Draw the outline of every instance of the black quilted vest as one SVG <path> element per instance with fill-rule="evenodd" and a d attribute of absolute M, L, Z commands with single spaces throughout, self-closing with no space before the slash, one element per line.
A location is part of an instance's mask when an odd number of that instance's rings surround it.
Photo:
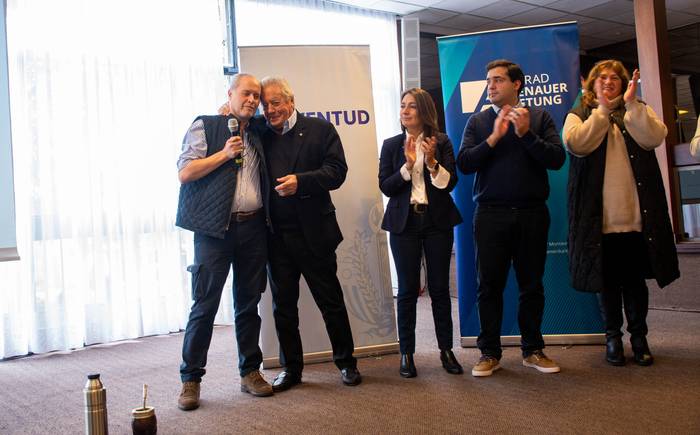
<path fill-rule="evenodd" d="M 229 160 L 206 176 L 194 181 L 182 184 L 180 188 L 176 221 L 176 225 L 182 228 L 206 235 L 223 239 L 230 219 L 238 169 L 233 160 Z M 200 116 L 194 120 L 203 120 L 207 146 L 207 157 L 221 150 L 231 134 L 228 128 L 228 120 L 230 116 Z"/>
<path fill-rule="evenodd" d="M 572 285 L 577 290 L 589 292 L 600 292 L 603 288 L 602 254 L 603 192 L 607 143 L 607 134 L 601 145 L 588 156 L 578 157 L 570 154 L 570 165 L 568 183 L 568 216 L 569 224 L 568 243 L 569 263 Z M 637 188 L 642 219 L 642 232 L 647 246 L 651 269 L 644 271 L 647 278 L 655 278 L 660 287 L 667 285 L 680 276 L 674 236 L 670 221 L 662 178 L 654 150 L 648 151 L 638 145 L 627 130 L 623 122 L 625 111 L 624 107 L 610 115 L 610 122 L 615 123 L 623 134 Z M 584 121 L 590 116 L 592 108 L 579 106 L 569 111 Z"/>

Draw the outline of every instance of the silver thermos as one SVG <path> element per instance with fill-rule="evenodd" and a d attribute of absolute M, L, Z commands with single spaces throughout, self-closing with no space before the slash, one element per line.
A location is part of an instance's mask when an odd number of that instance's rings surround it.
<path fill-rule="evenodd" d="M 106 390 L 100 380 L 100 374 L 90 374 L 84 389 L 85 421 L 85 431 L 86 435 L 108 435 L 108 426 L 106 400 Z"/>

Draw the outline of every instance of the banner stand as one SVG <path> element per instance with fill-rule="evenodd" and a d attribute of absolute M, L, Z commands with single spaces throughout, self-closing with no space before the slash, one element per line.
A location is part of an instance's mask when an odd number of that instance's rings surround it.
<path fill-rule="evenodd" d="M 542 335 L 546 345 L 561 345 L 565 346 L 572 345 L 604 345 L 606 342 L 604 333 L 599 334 L 578 334 Z M 505 347 L 513 347 L 521 345 L 521 338 L 518 334 L 517 336 L 501 336 L 501 344 Z M 461 347 L 468 348 L 476 348 L 477 337 L 461 337 L 460 341 Z"/>
<path fill-rule="evenodd" d="M 375 357 L 390 354 L 395 354 L 399 352 L 399 342 L 380 345 L 355 347 L 355 350 L 353 354 L 356 358 Z M 305 352 L 304 357 L 304 364 L 310 364 L 328 362 L 333 360 L 331 351 L 323 351 L 319 352 Z M 278 356 L 271 356 L 263 359 L 263 369 L 268 369 L 281 367 Z"/>
<path fill-rule="evenodd" d="M 337 275 L 341 285 L 353 335 L 356 356 L 370 356 L 398 352 L 393 295 L 391 284 L 387 237 L 380 227 L 383 214 L 382 198 L 377 181 L 378 153 L 370 67 L 370 50 L 368 45 L 336 45 L 296 46 L 279 46 L 239 47 L 241 71 L 252 74 L 261 79 L 267 75 L 282 76 L 288 80 L 293 91 L 296 109 L 305 116 L 323 118 L 334 125 L 342 141 L 348 168 L 347 178 L 340 188 L 331 192 L 338 220 L 344 239 L 336 251 L 338 268 Z M 332 361 L 331 347 L 323 320 L 305 281 L 302 277 L 300 281 L 299 314 L 299 326 L 306 362 Z M 261 343 L 264 368 L 279 366 L 278 341 L 273 318 L 271 292 L 268 287 L 259 305 L 259 312 L 262 320 Z"/>
<path fill-rule="evenodd" d="M 465 125 L 472 114 L 491 109 L 491 103 L 488 99 L 485 67 L 491 60 L 507 59 L 520 64 L 526 78 L 519 98 L 526 106 L 543 108 L 551 115 L 558 129 L 562 128 L 566 115 L 576 101 L 580 85 L 578 33 L 576 22 L 567 22 L 441 37 L 437 38 L 446 127 L 447 132 L 458 154 Z M 546 344 L 604 344 L 604 326 L 595 294 L 579 292 L 570 287 L 567 240 L 568 232 L 567 201 L 568 161 L 559 171 L 548 171 L 550 194 L 547 203 L 551 217 L 544 277 L 545 305 L 541 330 Z M 480 330 L 477 302 L 477 285 L 472 224 L 475 204 L 472 199 L 473 175 L 459 174 L 459 182 L 452 193 L 465 223 L 456 227 L 455 238 L 461 345 L 465 347 L 474 346 Z M 520 345 L 520 332 L 517 319 L 519 292 L 514 273 L 511 269 L 504 291 L 503 319 L 501 333 L 503 346 Z"/>

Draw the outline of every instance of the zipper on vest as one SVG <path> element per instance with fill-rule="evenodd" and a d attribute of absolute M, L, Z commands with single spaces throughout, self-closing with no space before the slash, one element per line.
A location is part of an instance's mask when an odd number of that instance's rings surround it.
<path fill-rule="evenodd" d="M 228 220 L 225 228 L 225 232 L 228 231 L 230 224 L 232 216 L 232 213 L 229 213 L 228 218 Z"/>

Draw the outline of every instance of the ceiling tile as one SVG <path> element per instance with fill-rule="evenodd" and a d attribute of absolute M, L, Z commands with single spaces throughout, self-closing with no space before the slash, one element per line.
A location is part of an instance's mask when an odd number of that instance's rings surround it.
<path fill-rule="evenodd" d="M 594 21 L 594 19 L 589 17 L 586 17 L 574 14 L 567 14 L 556 19 L 557 22 L 575 21 L 579 24 L 590 23 L 588 22 Z"/>
<path fill-rule="evenodd" d="M 471 32 L 473 28 L 488 24 L 491 20 L 486 18 L 469 15 L 465 14 L 462 14 L 457 16 L 449 18 L 441 22 L 440 25 L 442 25 L 456 28 L 461 29 L 465 32 Z"/>
<path fill-rule="evenodd" d="M 625 13 L 620 15 L 613 16 L 609 19 L 616 22 L 634 26 L 635 24 L 635 18 L 633 10 L 632 12 Z"/>
<path fill-rule="evenodd" d="M 631 33 L 633 37 L 635 28 L 632 26 L 611 24 L 609 21 L 595 20 L 590 22 L 581 24 L 579 26 L 579 30 L 582 35 L 598 36 L 604 34 L 612 34 L 613 32 L 620 32 L 626 35 Z M 606 36 L 606 38 L 611 39 L 611 38 Z"/>
<path fill-rule="evenodd" d="M 671 29 L 684 26 L 686 25 L 700 22 L 700 18 L 696 15 L 678 12 L 667 10 L 667 28 Z"/>
<path fill-rule="evenodd" d="M 555 20 L 567 15 L 561 12 L 544 8 L 538 8 L 522 13 L 507 17 L 507 20 L 516 23 L 526 25 L 533 25 L 550 23 Z"/>
<path fill-rule="evenodd" d="M 454 35 L 464 33 L 468 33 L 458 28 L 450 27 L 440 25 L 420 24 L 420 32 L 426 32 L 435 34 L 440 35 Z"/>
<path fill-rule="evenodd" d="M 547 5 L 553 3 L 558 0 L 522 0 L 521 3 L 525 3 L 537 6 L 542 6 Z"/>
<path fill-rule="evenodd" d="M 667 10 L 669 9 L 677 11 L 683 11 L 690 8 L 694 6 L 698 6 L 698 0 L 666 0 L 665 5 Z"/>
<path fill-rule="evenodd" d="M 439 2 L 430 7 L 463 13 L 464 13 L 486 6 L 494 2 L 491 0 L 471 0 L 467 1 L 463 0 L 443 0 Z"/>
<path fill-rule="evenodd" d="M 577 12 L 582 10 L 591 8 L 608 2 L 608 0 L 559 0 L 554 2 L 547 5 L 547 9 L 548 8 L 554 9 L 569 13 L 573 12 Z"/>
<path fill-rule="evenodd" d="M 471 14 L 495 19 L 501 19 L 509 16 L 518 14 L 526 11 L 535 9 L 535 7 L 533 6 L 510 0 L 499 0 L 485 7 L 480 8 L 470 12 Z"/>
<path fill-rule="evenodd" d="M 634 13 L 634 5 L 632 2 L 625 0 L 613 0 L 603 4 L 590 8 L 577 11 L 576 14 L 604 19 L 630 12 Z"/>
<path fill-rule="evenodd" d="M 436 24 L 446 19 L 460 14 L 459 13 L 442 10 L 435 9 L 429 8 L 431 9 L 424 9 L 405 16 L 411 18 L 418 18 L 421 24 L 425 23 L 428 24 Z"/>
<path fill-rule="evenodd" d="M 475 32 L 479 32 L 495 30 L 514 28 L 519 27 L 519 25 L 515 23 L 507 22 L 491 21 L 491 22 L 481 26 L 476 27 L 471 31 Z"/>

